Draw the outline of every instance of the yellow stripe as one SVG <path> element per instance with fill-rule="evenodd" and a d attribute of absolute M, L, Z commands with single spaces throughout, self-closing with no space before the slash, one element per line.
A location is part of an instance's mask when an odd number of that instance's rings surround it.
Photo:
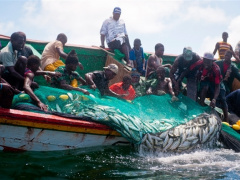
<path fill-rule="evenodd" d="M 106 135 L 122 136 L 116 131 L 114 130 L 103 130 L 87 128 L 73 127 L 71 126 L 57 125 L 42 123 L 30 122 L 18 120 L 12 120 L 4 119 L 0 118 L 0 123 L 3 124 L 9 124 L 13 125 L 22 126 L 38 128 L 50 129 L 55 130 L 64 131 L 75 132 L 91 134 Z"/>

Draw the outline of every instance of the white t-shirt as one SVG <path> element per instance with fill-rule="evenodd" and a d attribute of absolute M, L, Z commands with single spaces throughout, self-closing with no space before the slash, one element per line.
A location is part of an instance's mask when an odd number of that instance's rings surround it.
<path fill-rule="evenodd" d="M 102 25 L 100 32 L 100 34 L 105 35 L 106 37 L 106 42 L 108 43 L 114 40 L 115 38 L 120 37 L 127 35 L 127 33 L 125 23 L 124 21 L 120 19 L 118 21 L 114 20 L 111 16 L 110 18 L 105 20 Z"/>

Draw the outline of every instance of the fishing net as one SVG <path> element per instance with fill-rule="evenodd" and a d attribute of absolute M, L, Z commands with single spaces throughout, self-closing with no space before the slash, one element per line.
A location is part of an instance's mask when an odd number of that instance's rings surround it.
<path fill-rule="evenodd" d="M 224 124 L 222 124 L 222 129 L 220 135 L 220 140 L 227 148 L 235 150 L 236 152 L 240 152 L 240 134 L 229 126 Z"/>
<path fill-rule="evenodd" d="M 84 95 L 83 93 L 76 91 L 68 91 L 61 89 L 53 88 L 45 86 L 40 86 L 35 92 L 35 93 L 41 101 L 49 107 L 49 113 L 55 113 L 64 114 L 65 117 L 74 117 L 78 119 L 90 120 L 105 124 L 118 131 L 127 139 L 131 142 L 137 144 L 141 143 L 144 134 L 151 133 L 160 133 L 185 123 L 205 112 L 209 111 L 209 107 L 202 107 L 190 99 L 184 96 L 179 96 L 179 102 L 171 102 L 171 96 L 167 94 L 163 96 L 150 95 L 138 97 L 132 101 L 128 101 L 108 96 L 101 96 L 98 90 L 92 90 L 85 87 L 84 88 L 89 90 L 92 95 Z M 16 106 L 28 105 L 33 102 L 27 94 L 14 95 L 13 106 L 18 107 Z M 38 109 L 32 108 L 24 108 L 30 111 L 38 111 Z"/>

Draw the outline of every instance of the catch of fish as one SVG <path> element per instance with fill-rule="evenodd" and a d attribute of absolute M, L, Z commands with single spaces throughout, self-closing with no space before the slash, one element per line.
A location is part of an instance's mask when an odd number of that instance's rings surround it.
<path fill-rule="evenodd" d="M 212 142 L 217 140 L 221 129 L 221 121 L 218 116 L 213 114 L 209 115 L 209 114 L 204 113 L 199 116 L 185 124 L 183 124 L 169 130 L 159 133 L 149 133 L 145 134 L 139 147 L 142 151 L 163 152 L 178 152 L 187 151 L 204 146 L 208 146 L 213 144 Z"/>
<path fill-rule="evenodd" d="M 79 117 L 87 117 L 93 120 L 110 126 L 119 132 L 131 142 L 139 146 L 139 149 L 143 151 L 162 152 L 178 152 L 187 151 L 207 144 L 217 139 L 218 138 L 218 134 L 221 128 L 221 122 L 217 115 L 204 113 L 196 117 L 189 121 L 185 119 L 185 123 L 180 123 L 175 119 L 141 119 L 140 117 L 125 114 L 115 107 L 105 105 L 101 105 L 90 101 L 86 103 L 88 99 L 85 95 L 67 93 L 71 102 L 66 103 L 63 107 L 58 104 L 51 110 L 63 113 L 72 114 Z M 92 96 L 90 97 L 93 99 L 96 97 Z"/>

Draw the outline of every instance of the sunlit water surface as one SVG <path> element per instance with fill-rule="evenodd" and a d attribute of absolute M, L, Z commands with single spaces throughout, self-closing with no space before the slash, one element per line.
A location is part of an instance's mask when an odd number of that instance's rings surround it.
<path fill-rule="evenodd" d="M 53 152 L 26 152 L 20 153 L 0 152 L 0 179 L 205 179 L 240 179 L 240 153 L 235 153 L 234 151 L 225 149 L 212 149 L 198 150 L 190 153 L 174 154 L 169 154 L 163 153 L 156 155 L 145 153 L 138 154 L 133 148 L 126 146 L 122 147 L 102 147 L 77 150 Z"/>

